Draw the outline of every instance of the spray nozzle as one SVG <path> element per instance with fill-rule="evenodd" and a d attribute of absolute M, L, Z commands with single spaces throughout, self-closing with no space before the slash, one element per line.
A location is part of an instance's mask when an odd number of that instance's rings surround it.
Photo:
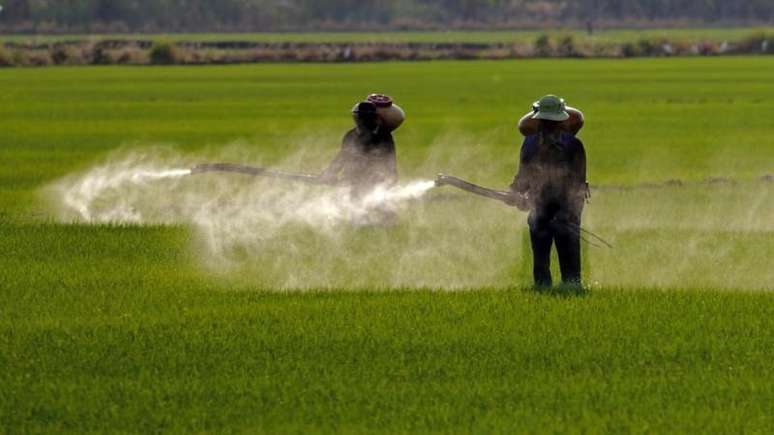
<path fill-rule="evenodd" d="M 449 178 L 448 176 L 441 173 L 439 173 L 436 178 L 435 181 L 435 186 L 437 187 L 441 187 L 449 184 Z"/>

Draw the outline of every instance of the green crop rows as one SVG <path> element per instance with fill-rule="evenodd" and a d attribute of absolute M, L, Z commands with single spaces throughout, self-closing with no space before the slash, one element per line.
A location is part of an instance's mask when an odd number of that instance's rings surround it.
<path fill-rule="evenodd" d="M 216 67 L 94 67 L 0 70 L 0 376 L 0 433 L 68 431 L 289 432 L 768 432 L 772 426 L 774 350 L 774 220 L 774 186 L 765 176 L 773 173 L 774 59 L 763 57 L 671 59 L 392 63 L 347 65 L 263 65 Z M 190 223 L 95 225 L 62 212 L 61 198 L 52 197 L 50 187 L 66 177 L 135 153 L 182 156 L 183 161 L 232 160 L 306 171 L 321 171 L 351 123 L 349 108 L 373 90 L 392 94 L 408 113 L 407 124 L 395 133 L 403 180 L 431 179 L 440 171 L 503 189 L 516 170 L 519 143 L 515 122 L 541 94 L 555 92 L 586 112 L 587 124 L 581 135 L 588 149 L 590 181 L 597 186 L 584 225 L 613 243 L 613 250 L 584 246 L 586 293 L 532 292 L 524 215 L 502 205 L 443 189 L 405 208 L 398 225 L 391 228 L 338 228 L 335 237 L 300 224 L 284 227 L 254 249 L 233 253 L 227 266 L 202 248 L 202 234 Z M 252 181 L 231 177 L 236 190 Z"/>

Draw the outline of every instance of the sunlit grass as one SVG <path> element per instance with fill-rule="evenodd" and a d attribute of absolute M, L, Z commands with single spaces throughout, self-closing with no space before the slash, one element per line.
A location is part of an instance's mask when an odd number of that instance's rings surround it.
<path fill-rule="evenodd" d="M 774 190 L 760 176 L 774 172 L 771 133 L 774 58 L 453 62 L 364 65 L 268 65 L 186 68 L 76 68 L 0 70 L 0 390 L 0 432 L 384 432 L 766 432 L 772 427 L 774 320 L 771 259 L 774 255 Z M 590 181 L 598 186 L 585 215 L 585 226 L 614 244 L 612 249 L 584 246 L 585 292 L 530 291 L 530 262 L 524 215 L 496 203 L 442 189 L 406 207 L 397 226 L 389 228 L 342 228 L 325 233 L 301 224 L 287 226 L 263 240 L 250 233 L 225 257 L 209 252 L 197 228 L 184 221 L 171 225 L 94 225 L 62 219 L 46 185 L 120 155 L 116 149 L 175 154 L 194 160 L 221 159 L 280 165 L 289 170 L 318 171 L 336 151 L 353 103 L 375 89 L 393 94 L 408 113 L 408 122 L 396 134 L 402 179 L 430 178 L 442 170 L 500 189 L 508 185 L 516 167 L 519 141 L 514 122 L 539 95 L 555 91 L 586 112 L 588 124 L 581 134 L 588 148 Z M 642 185 L 671 179 L 692 183 L 670 187 Z M 737 182 L 703 183 L 709 176 L 725 176 Z M 153 201 L 181 201 L 172 194 Z"/>

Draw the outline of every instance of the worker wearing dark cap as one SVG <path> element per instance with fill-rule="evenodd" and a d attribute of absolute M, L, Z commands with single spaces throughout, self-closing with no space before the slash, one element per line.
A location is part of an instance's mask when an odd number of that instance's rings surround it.
<path fill-rule="evenodd" d="M 519 129 L 526 137 L 521 149 L 519 170 L 511 187 L 513 204 L 530 211 L 528 220 L 533 257 L 533 273 L 536 287 L 549 287 L 553 284 L 550 269 L 550 255 L 552 244 L 556 245 L 563 283 L 575 286 L 581 285 L 581 265 L 580 232 L 581 217 L 588 191 L 586 179 L 586 157 L 583 143 L 575 136 L 583 125 L 583 115 L 575 109 L 568 110 L 563 99 L 549 94 L 533 105 L 533 111 L 520 121 Z"/>
<path fill-rule="evenodd" d="M 391 133 L 391 129 L 386 127 L 384 122 L 378 111 L 377 103 L 370 101 L 364 101 L 355 105 L 352 112 L 356 127 L 346 133 L 342 141 L 341 150 L 321 176 L 323 181 L 350 186 L 353 199 L 360 199 L 377 187 L 390 187 L 397 183 L 398 179 L 395 143 Z"/>

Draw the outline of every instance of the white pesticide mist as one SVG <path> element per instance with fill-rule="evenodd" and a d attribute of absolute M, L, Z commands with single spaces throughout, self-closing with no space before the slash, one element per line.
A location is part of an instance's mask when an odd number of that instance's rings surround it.
<path fill-rule="evenodd" d="M 271 272 L 267 285 L 287 287 L 291 281 L 293 287 L 326 286 L 329 280 L 312 279 L 316 272 L 310 270 L 302 273 L 303 265 L 288 266 L 288 258 L 277 254 L 278 248 L 290 253 L 304 250 L 318 259 L 338 255 L 347 257 L 350 253 L 332 253 L 343 239 L 350 240 L 361 230 L 383 231 L 411 202 L 424 196 L 434 185 L 433 181 L 425 180 L 406 182 L 392 187 L 380 186 L 358 199 L 352 198 L 347 188 L 309 185 L 298 182 L 218 172 L 192 174 L 189 168 L 202 161 L 188 157 L 152 151 L 115 154 L 106 161 L 81 173 L 66 177 L 45 189 L 50 203 L 55 204 L 59 220 L 65 222 L 186 225 L 192 227 L 204 248 L 204 263 L 218 271 L 227 271 L 246 262 Z M 298 247 L 299 243 L 321 243 L 310 253 L 308 247 Z M 357 262 L 367 262 L 369 255 L 360 255 Z M 308 234 L 299 238 L 298 233 Z"/>
<path fill-rule="evenodd" d="M 131 187 L 141 188 L 151 182 L 165 179 L 176 178 L 192 174 L 190 169 L 128 169 L 112 173 L 112 167 L 99 167 L 79 181 L 70 189 L 64 189 L 62 199 L 65 206 L 77 212 L 82 220 L 89 222 L 143 223 L 143 217 L 132 202 L 121 197 L 121 191 Z M 118 201 L 105 207 L 100 207 L 100 202 L 111 196 Z"/>
<path fill-rule="evenodd" d="M 205 269 L 225 279 L 242 281 L 257 289 L 352 289 L 419 288 L 450 289 L 526 286 L 532 282 L 531 255 L 525 215 L 496 202 L 448 189 L 433 189 L 433 181 L 408 181 L 392 188 L 379 187 L 355 201 L 346 189 L 225 173 L 191 174 L 189 169 L 198 163 L 216 161 L 265 165 L 239 146 L 229 154 L 204 158 L 156 149 L 116 153 L 87 170 L 61 179 L 45 189 L 47 200 L 61 222 L 185 225 L 193 230 L 193 250 Z M 741 182 L 720 186 L 700 185 L 672 188 L 596 191 L 584 214 L 584 226 L 613 243 L 615 249 L 599 249 L 583 245 L 585 282 L 614 287 L 772 289 L 774 270 L 769 266 L 774 238 L 774 189 L 770 183 Z M 413 160 L 425 162 L 412 172 L 433 174 L 441 169 L 491 187 L 498 187 L 487 168 L 477 163 L 495 160 L 495 155 L 473 155 L 469 145 L 444 136 L 439 145 Z M 304 164 L 322 169 L 329 157 L 295 153 L 285 160 L 268 165 L 292 171 Z M 387 217 L 392 225 L 381 225 Z"/>
<path fill-rule="evenodd" d="M 58 203 L 58 209 L 61 219 L 92 223 L 174 223 L 173 216 L 145 216 L 139 202 L 148 202 L 157 199 L 150 197 L 142 198 L 143 194 L 157 193 L 161 185 L 157 181 L 178 179 L 191 173 L 189 169 L 167 167 L 163 162 L 157 162 L 147 156 L 141 155 L 130 155 L 123 159 L 95 167 L 84 174 L 68 177 L 50 187 L 50 192 Z M 174 184 L 167 187 L 174 188 Z"/>
<path fill-rule="evenodd" d="M 379 223 L 369 221 L 374 211 L 394 212 L 399 210 L 406 201 L 420 198 L 435 185 L 433 181 L 416 181 L 390 187 L 379 186 L 357 200 L 348 195 L 348 189 L 323 186 L 310 186 L 292 181 L 275 180 L 221 172 L 202 173 L 185 180 L 181 177 L 193 175 L 191 169 L 174 166 L 186 165 L 193 166 L 190 162 L 156 160 L 146 154 L 130 154 L 117 161 L 113 160 L 92 168 L 84 173 L 60 180 L 49 189 L 56 196 L 61 219 L 93 223 L 171 224 L 193 223 L 208 226 L 218 226 L 214 220 L 231 218 L 238 224 L 249 224 L 248 220 L 263 221 L 262 226 L 275 227 L 293 223 L 303 223 L 315 228 L 333 227 L 344 223 L 362 225 Z"/>

